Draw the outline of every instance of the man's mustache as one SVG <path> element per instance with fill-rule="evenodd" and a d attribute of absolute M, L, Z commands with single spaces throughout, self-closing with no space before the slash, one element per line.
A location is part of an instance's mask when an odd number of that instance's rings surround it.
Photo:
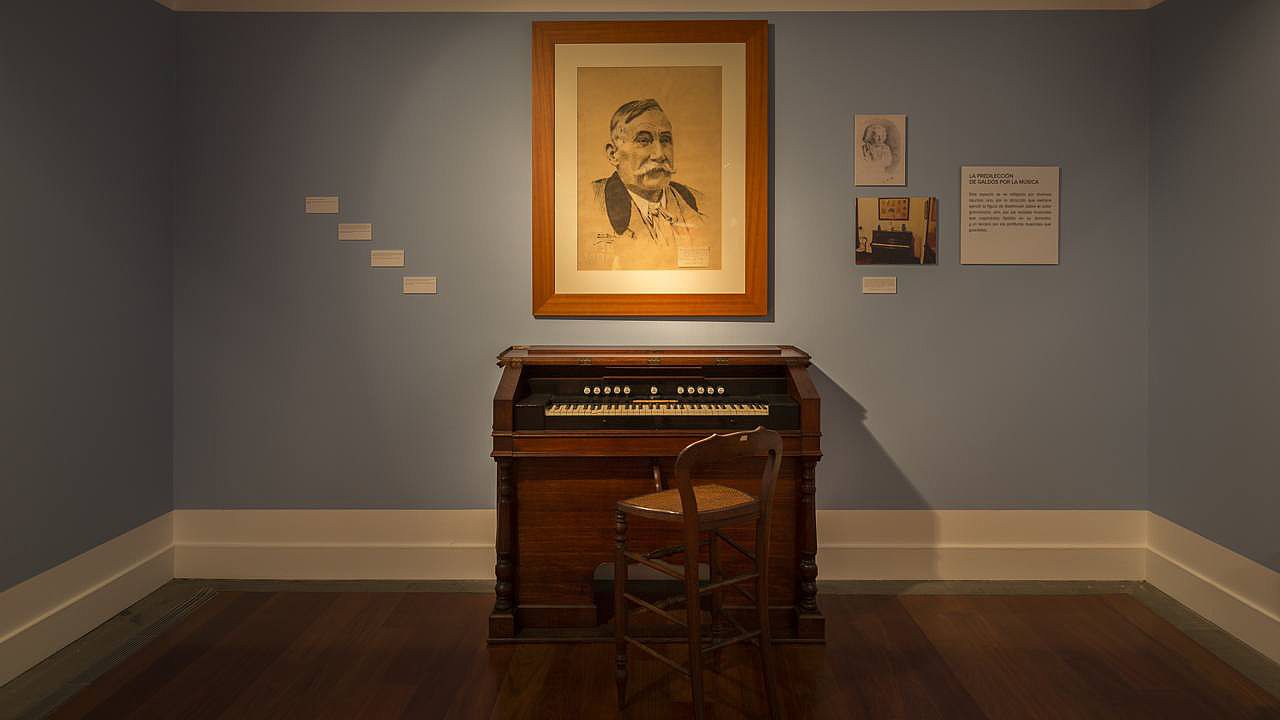
<path fill-rule="evenodd" d="M 646 166 L 640 169 L 640 174 L 646 176 L 669 175 L 674 174 L 674 168 L 669 164 L 663 163 L 659 164 Z"/>

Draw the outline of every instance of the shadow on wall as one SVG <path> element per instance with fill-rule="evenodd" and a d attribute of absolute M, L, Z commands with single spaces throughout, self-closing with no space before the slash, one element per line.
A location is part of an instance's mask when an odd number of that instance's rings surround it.
<path fill-rule="evenodd" d="M 823 458 L 817 469 L 817 498 L 819 509 L 873 510 L 878 509 L 911 510 L 915 512 L 852 516 L 856 520 L 841 520 L 857 526 L 832 527 L 819 516 L 819 577 L 834 580 L 921 580 L 939 578 L 935 548 L 939 539 L 938 519 L 922 496 L 866 425 L 867 409 L 821 369 L 811 365 L 810 374 L 822 398 Z"/>

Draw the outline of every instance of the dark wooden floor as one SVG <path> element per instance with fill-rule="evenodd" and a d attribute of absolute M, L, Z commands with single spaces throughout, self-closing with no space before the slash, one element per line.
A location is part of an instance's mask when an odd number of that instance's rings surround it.
<path fill-rule="evenodd" d="M 420 593 L 221 592 L 204 607 L 93 683 L 53 714 L 57 718 L 566 718 L 615 718 L 611 644 L 485 645 L 488 595 Z M 906 720 L 987 718 L 1242 719 L 1280 718 L 1280 703 L 1128 595 L 1076 596 L 823 596 L 821 605 L 829 620 L 827 645 L 778 645 L 786 718 L 897 718 Z M 737 647 L 723 654 L 718 674 L 708 674 L 709 715 L 720 719 L 762 717 L 756 657 L 751 648 Z M 670 719 L 690 716 L 687 682 L 656 661 L 633 654 L 629 707 L 620 717 Z"/>

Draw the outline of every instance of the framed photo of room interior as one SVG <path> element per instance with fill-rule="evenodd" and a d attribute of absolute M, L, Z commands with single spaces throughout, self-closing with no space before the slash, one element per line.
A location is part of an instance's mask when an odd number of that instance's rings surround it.
<path fill-rule="evenodd" d="M 764 316 L 768 311 L 768 23 L 752 21 L 534 22 L 532 64 L 532 288 L 534 316 Z"/>

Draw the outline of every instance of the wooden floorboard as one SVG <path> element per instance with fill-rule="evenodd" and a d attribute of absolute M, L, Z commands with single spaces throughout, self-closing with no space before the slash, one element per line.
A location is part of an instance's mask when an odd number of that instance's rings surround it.
<path fill-rule="evenodd" d="M 259 592 L 225 591 L 84 689 L 53 713 L 55 718 L 444 718 L 458 720 L 570 718 L 581 719 L 675 720 L 692 717 L 688 681 L 657 660 L 631 651 L 627 707 L 617 713 L 614 686 L 614 649 L 611 643 L 486 645 L 490 597 L 476 594 L 399 592 Z M 1058 596 L 857 595 L 820 597 L 828 621 L 826 645 L 776 645 L 785 718 L 818 720 L 868 718 L 989 720 L 1074 718 L 1280 720 L 1280 702 L 1129 595 Z M 722 651 L 706 676 L 708 719 L 740 720 L 765 716 L 758 651 L 742 644 Z M 688 659 L 683 645 L 668 645 L 662 651 L 683 663 Z"/>
<path fill-rule="evenodd" d="M 435 599 L 428 595 L 418 595 L 419 619 L 416 627 L 407 628 L 413 640 L 400 650 L 392 667 L 388 668 L 387 680 L 402 686 L 412 687 L 399 716 L 418 718 L 444 718 L 460 693 L 473 692 L 472 685 L 476 679 L 470 673 L 468 649 L 485 645 L 488 619 L 491 604 L 486 597 L 477 595 L 452 595 L 446 598 Z M 490 705 L 494 696 L 491 692 L 485 700 Z M 423 683 L 425 677 L 433 678 L 433 682 Z"/>
<path fill-rule="evenodd" d="M 193 638 L 211 624 L 220 623 L 224 626 L 251 611 L 254 606 L 266 600 L 267 596 L 262 594 L 246 597 L 237 593 L 219 593 L 198 612 L 96 679 L 92 684 L 70 699 L 58 709 L 57 716 L 64 718 L 84 718 L 95 712 L 105 718 L 105 713 L 115 708 L 117 716 L 124 717 L 164 682 L 156 676 L 148 676 L 142 671 L 153 665 L 177 645 L 185 643 L 198 644 Z M 165 663 L 171 672 L 177 672 L 181 661 L 171 658 Z"/>
<path fill-rule="evenodd" d="M 1236 716 L 1251 719 L 1280 717 L 1280 701 L 1218 658 L 1168 622 L 1153 613 L 1131 596 L 1116 595 L 1103 597 L 1105 604 L 1139 631 L 1153 644 L 1147 649 L 1176 672 L 1180 682 L 1191 688 L 1195 688 L 1200 701 L 1218 707 L 1243 708 Z"/>
<path fill-rule="evenodd" d="M 911 616 L 899 596 L 838 596 L 823 599 L 822 607 L 828 617 L 828 651 L 844 701 L 845 717 L 864 719 L 891 718 L 981 720 L 985 717 L 938 650 Z"/>
<path fill-rule="evenodd" d="M 220 717 L 234 717 L 237 700 L 265 677 L 275 679 L 278 675 L 266 671 L 310 629 L 326 634 L 341 632 L 332 621 L 334 617 L 350 617 L 332 612 L 335 607 L 361 606 L 358 595 L 330 595 L 311 593 L 275 594 L 223 636 L 212 638 L 210 646 L 201 648 L 198 657 L 175 675 L 134 712 L 138 718 L 181 718 L 185 720 L 203 720 Z M 307 695 L 299 692 L 288 697 L 271 697 L 273 708 L 303 705 L 310 701 Z M 324 667 L 308 663 L 291 668 L 295 673 L 319 672 Z M 166 669 L 161 660 L 147 671 L 163 675 Z M 298 688 L 297 683 L 288 683 L 286 687 Z M 282 680 L 293 680 L 287 674 Z"/>
<path fill-rule="evenodd" d="M 1136 720 L 1166 718 L 1171 713 L 1195 714 L 1201 717 L 1247 717 L 1244 707 L 1215 692 L 1196 677 L 1178 671 L 1174 666 L 1180 663 L 1150 642 L 1150 638 L 1111 609 L 1105 596 L 1080 597 L 1037 597 L 1011 598 L 1007 601 L 1015 615 L 1033 630 L 1089 687 L 1093 688 L 1118 715 Z M 1134 602 L 1131 597 L 1123 596 L 1120 601 Z"/>
<path fill-rule="evenodd" d="M 137 715 L 140 706 L 167 686 L 188 667 L 272 598 L 270 594 L 225 593 L 180 624 L 92 684 L 53 714 L 57 718 L 121 718 Z"/>
<path fill-rule="evenodd" d="M 952 596 L 948 597 L 905 597 L 903 603 L 988 718 L 999 720 L 1034 717 L 1049 720 L 1089 717 L 1092 713 L 1115 717 L 1125 717 L 1100 687 L 1091 683 L 1059 655 L 1056 648 L 1044 640 L 1016 609 L 1021 598 L 983 598 Z"/>

